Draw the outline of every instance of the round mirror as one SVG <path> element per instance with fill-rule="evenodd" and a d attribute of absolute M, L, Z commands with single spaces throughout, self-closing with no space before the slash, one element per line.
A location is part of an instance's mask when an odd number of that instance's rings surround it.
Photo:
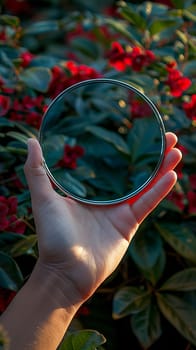
<path fill-rule="evenodd" d="M 80 82 L 66 89 L 52 101 L 45 114 L 41 125 L 39 138 L 43 153 L 45 167 L 49 176 L 59 189 L 68 196 L 83 202 L 97 205 L 119 203 L 132 197 L 146 187 L 156 174 L 164 157 L 165 143 L 165 130 L 160 114 L 152 102 L 137 89 L 124 82 L 111 79 L 99 78 Z"/>

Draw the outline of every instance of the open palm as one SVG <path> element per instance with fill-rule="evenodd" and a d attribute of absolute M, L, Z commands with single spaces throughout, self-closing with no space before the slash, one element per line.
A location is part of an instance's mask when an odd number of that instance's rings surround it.
<path fill-rule="evenodd" d="M 31 193 L 33 212 L 38 236 L 39 252 L 39 262 L 47 268 L 53 269 L 62 276 L 60 278 L 67 278 L 71 279 L 74 286 L 81 294 L 85 298 L 90 296 L 105 278 L 109 276 L 119 263 L 127 249 L 129 244 L 139 225 L 145 218 L 169 192 L 176 182 L 176 174 L 173 170 L 182 157 L 179 150 L 174 147 L 177 141 L 175 135 L 171 133 L 166 133 L 167 147 L 165 157 L 161 168 L 153 184 L 130 203 L 128 202 L 111 206 L 98 206 L 82 204 L 67 197 L 63 197 L 54 191 L 42 165 L 42 153 L 38 142 L 33 139 L 29 139 L 29 154 L 25 166 L 25 172 Z"/>

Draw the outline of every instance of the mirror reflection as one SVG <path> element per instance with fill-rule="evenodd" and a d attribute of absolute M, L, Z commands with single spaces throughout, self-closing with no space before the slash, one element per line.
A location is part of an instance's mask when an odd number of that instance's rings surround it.
<path fill-rule="evenodd" d="M 164 127 L 160 116 L 156 108 L 149 99 L 132 86 L 116 80 L 100 78 L 82 82 L 72 86 L 59 95 L 51 104 L 45 114 L 40 130 L 40 140 L 46 168 L 49 176 L 62 192 L 81 201 L 99 204 L 107 204 L 119 202 L 133 196 L 148 184 L 156 173 L 163 158 L 165 144 Z"/>

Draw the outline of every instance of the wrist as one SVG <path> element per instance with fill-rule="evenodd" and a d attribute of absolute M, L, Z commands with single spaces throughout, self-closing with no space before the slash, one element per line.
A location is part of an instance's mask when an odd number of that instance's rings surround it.
<path fill-rule="evenodd" d="M 16 296 L 5 312 L 2 316 L 1 322 L 7 333 L 10 340 L 10 350 L 43 350 L 41 349 L 53 350 L 57 348 L 77 311 L 84 301 L 79 294 L 74 288 L 72 282 L 68 280 L 64 280 L 53 270 L 38 261 L 29 279 L 17 294 Z"/>
<path fill-rule="evenodd" d="M 36 265 L 28 282 L 29 286 L 35 289 L 39 290 L 39 294 L 41 293 L 49 299 L 51 304 L 62 309 L 65 309 L 66 313 L 69 309 L 69 311 L 74 314 L 85 300 L 83 298 L 70 279 L 59 272 L 55 267 L 47 265 L 38 260 Z"/>

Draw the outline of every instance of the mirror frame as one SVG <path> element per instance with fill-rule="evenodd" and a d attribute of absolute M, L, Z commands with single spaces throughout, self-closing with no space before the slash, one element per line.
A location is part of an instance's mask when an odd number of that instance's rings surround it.
<path fill-rule="evenodd" d="M 43 165 L 45 169 L 48 176 L 51 180 L 62 193 L 69 197 L 78 201 L 86 204 L 97 205 L 109 205 L 116 204 L 127 201 L 137 195 L 142 191 L 150 184 L 157 174 L 159 170 L 163 160 L 165 152 L 166 145 L 165 132 L 165 127 L 161 116 L 157 108 L 151 100 L 144 94 L 140 90 L 128 83 L 116 79 L 106 78 L 96 78 L 82 81 L 78 83 L 72 85 L 64 90 L 55 98 L 52 101 L 49 105 L 43 116 L 42 122 L 39 130 L 39 134 L 38 138 L 42 149 L 43 139 L 43 130 L 46 123 L 47 118 L 47 114 L 54 104 L 58 103 L 58 100 L 62 98 L 62 96 L 73 91 L 82 86 L 91 84 L 100 83 L 108 83 L 120 86 L 129 90 L 139 95 L 150 107 L 153 111 L 158 124 L 160 129 L 161 139 L 161 149 L 160 156 L 157 163 L 156 167 L 152 173 L 144 183 L 135 190 L 121 197 L 115 199 L 109 200 L 98 200 L 86 199 L 78 196 L 72 193 L 67 190 L 55 179 L 43 158 Z"/>

